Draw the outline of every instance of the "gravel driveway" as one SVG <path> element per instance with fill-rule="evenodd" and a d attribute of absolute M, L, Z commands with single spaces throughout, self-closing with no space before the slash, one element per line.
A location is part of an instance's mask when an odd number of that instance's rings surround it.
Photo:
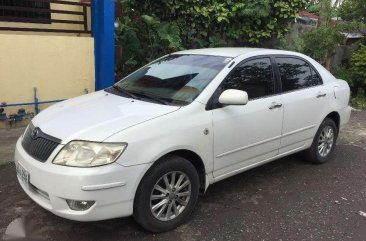
<path fill-rule="evenodd" d="M 18 218 L 29 223 L 33 231 L 33 235 L 43 240 L 175 240 L 292 240 L 366 240 L 366 217 L 362 215 L 366 210 L 366 111 L 352 113 L 351 121 L 341 133 L 333 161 L 323 165 L 313 165 L 302 161 L 298 155 L 290 156 L 233 177 L 210 186 L 206 194 L 200 198 L 198 205 L 192 217 L 186 224 L 171 232 L 160 234 L 151 234 L 142 229 L 130 218 L 125 218 L 89 223 L 74 222 L 60 218 L 44 210 L 28 198 L 17 183 L 13 163 L 11 162 L 0 166 L 0 238 L 5 232 L 10 222 Z M 0 130 L 0 164 L 10 160 L 16 139 L 22 131 L 18 129 L 10 131 Z"/>

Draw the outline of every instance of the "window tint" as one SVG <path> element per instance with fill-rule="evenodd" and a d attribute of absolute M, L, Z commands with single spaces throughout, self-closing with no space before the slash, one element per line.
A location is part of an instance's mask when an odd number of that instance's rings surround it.
<path fill-rule="evenodd" d="M 302 60 L 295 58 L 275 58 L 278 65 L 281 78 L 282 85 L 282 89 L 284 92 L 289 91 L 310 87 L 315 86 L 321 84 L 321 79 L 319 75 L 314 71 L 316 70 L 312 70 L 308 63 Z"/>
<path fill-rule="evenodd" d="M 236 89 L 245 91 L 248 93 L 249 99 L 261 98 L 262 97 L 274 94 L 274 83 L 273 72 L 271 63 L 270 58 L 262 58 L 248 61 L 233 70 L 225 80 L 222 87 L 223 90 L 232 89 Z"/>
<path fill-rule="evenodd" d="M 313 80 L 313 85 L 319 85 L 323 84 L 323 82 L 319 74 L 317 73 L 313 67 L 311 67 L 312 76 Z"/>

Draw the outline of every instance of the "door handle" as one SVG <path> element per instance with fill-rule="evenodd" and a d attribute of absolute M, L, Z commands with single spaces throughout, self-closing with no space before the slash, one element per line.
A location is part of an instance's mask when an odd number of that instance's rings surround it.
<path fill-rule="evenodd" d="M 317 96 L 315 97 L 320 98 L 324 97 L 328 94 L 325 93 L 319 92 Z"/>
<path fill-rule="evenodd" d="M 272 105 L 268 108 L 271 110 L 278 108 L 281 108 L 282 106 L 282 104 L 280 103 L 272 103 Z"/>

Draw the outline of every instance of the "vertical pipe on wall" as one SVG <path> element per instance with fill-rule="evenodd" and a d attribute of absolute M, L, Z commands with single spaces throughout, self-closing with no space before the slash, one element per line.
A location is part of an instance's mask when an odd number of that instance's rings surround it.
<path fill-rule="evenodd" d="M 39 112 L 39 102 L 37 94 L 37 87 L 34 87 L 34 100 L 35 110 L 35 114 L 38 114 Z"/>
<path fill-rule="evenodd" d="M 114 84 L 115 56 L 115 43 L 114 32 L 115 10 L 115 0 L 92 0 L 92 30 L 94 38 L 95 44 L 95 80 L 96 78 L 95 86 L 96 90 L 100 90 L 110 86 Z"/>

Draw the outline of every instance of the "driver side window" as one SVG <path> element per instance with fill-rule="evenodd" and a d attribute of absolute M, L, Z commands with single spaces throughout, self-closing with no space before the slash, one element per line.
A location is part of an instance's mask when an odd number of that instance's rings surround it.
<path fill-rule="evenodd" d="M 229 89 L 233 89 L 242 90 L 248 92 L 249 100 L 266 97 L 274 94 L 274 88 L 275 84 L 273 71 L 270 58 L 266 57 L 267 58 L 260 58 L 247 61 L 234 69 L 228 76 L 224 81 L 222 85 L 222 91 Z"/>

